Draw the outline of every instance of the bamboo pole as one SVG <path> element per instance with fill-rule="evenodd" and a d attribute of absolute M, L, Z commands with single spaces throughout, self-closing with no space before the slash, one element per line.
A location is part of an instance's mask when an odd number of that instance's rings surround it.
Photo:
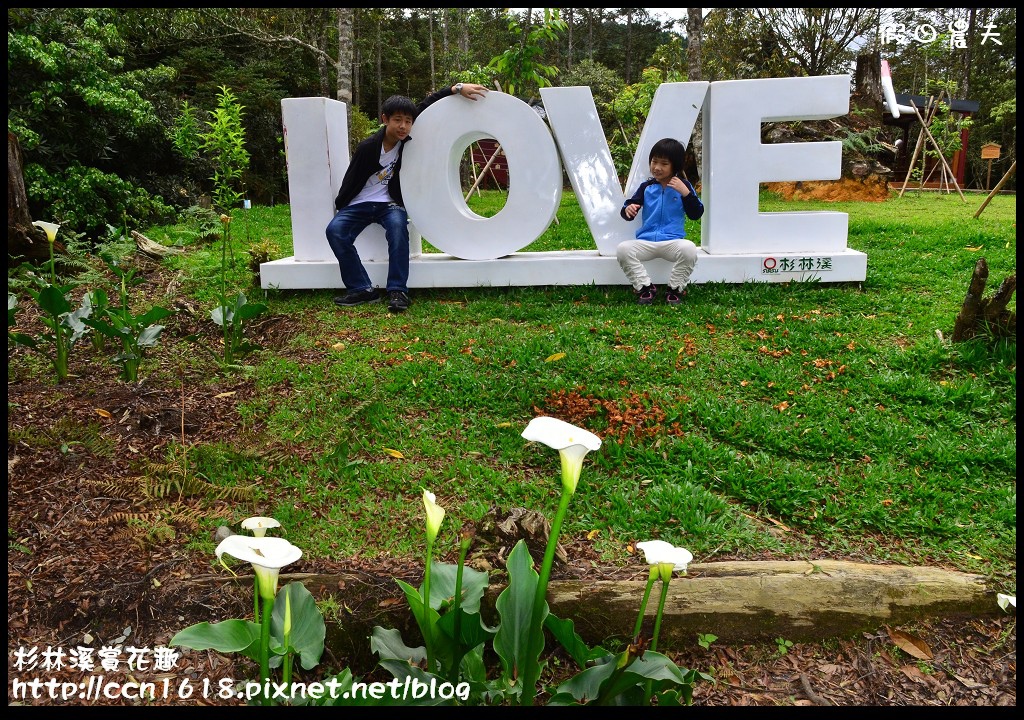
<path fill-rule="evenodd" d="M 902 197 L 906 189 L 915 164 L 921 149 L 922 142 L 924 137 L 923 128 L 922 127 L 912 155 L 912 157 L 908 165 L 908 169 L 902 186 L 898 195 L 898 197 Z"/>
<path fill-rule="evenodd" d="M 487 162 L 467 194 L 464 199 L 467 200 L 478 187 L 484 176 L 490 169 L 492 165 L 497 158 L 501 150 L 501 144 L 497 144 L 494 152 Z M 495 180 L 497 182 L 496 177 Z"/>
<path fill-rule="evenodd" d="M 955 178 L 943 154 L 940 146 L 932 135 L 915 104 L 911 103 L 916 115 L 921 123 L 924 131 L 934 146 L 938 154 L 940 160 L 946 172 L 948 172 L 962 200 L 966 203 L 966 199 Z"/>
<path fill-rule="evenodd" d="M 974 216 L 974 218 L 978 218 L 987 205 L 1007 181 L 1014 172 L 1015 171 L 1016 161 L 1014 160 L 1007 172 L 1004 175 L 995 188 L 989 194 Z"/>

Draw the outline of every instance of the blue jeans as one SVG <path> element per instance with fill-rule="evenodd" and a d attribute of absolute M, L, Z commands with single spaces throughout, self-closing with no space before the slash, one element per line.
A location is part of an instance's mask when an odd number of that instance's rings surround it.
<path fill-rule="evenodd" d="M 327 240 L 339 263 L 342 280 L 347 290 L 351 292 L 370 291 L 372 284 L 354 245 L 357 236 L 371 223 L 378 223 L 384 228 L 389 251 L 389 267 L 386 291 L 398 290 L 408 292 L 407 284 L 409 273 L 409 239 L 407 210 L 397 204 L 384 202 L 369 202 L 350 205 L 339 210 L 326 228 Z"/>

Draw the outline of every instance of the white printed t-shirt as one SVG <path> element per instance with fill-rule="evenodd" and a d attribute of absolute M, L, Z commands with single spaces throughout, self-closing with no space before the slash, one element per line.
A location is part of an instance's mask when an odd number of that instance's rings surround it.
<path fill-rule="evenodd" d="M 352 200 L 351 205 L 370 202 L 393 202 L 388 190 L 388 185 L 393 175 L 395 166 L 398 160 L 400 143 L 396 143 L 392 149 L 386 152 L 382 149 L 380 156 L 380 163 L 382 169 L 369 177 L 365 185 L 356 197 Z"/>

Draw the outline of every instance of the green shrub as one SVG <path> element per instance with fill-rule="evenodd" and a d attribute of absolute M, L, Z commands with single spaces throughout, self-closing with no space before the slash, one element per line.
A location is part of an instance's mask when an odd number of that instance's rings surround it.
<path fill-rule="evenodd" d="M 144 226 L 173 220 L 175 211 L 160 198 L 152 195 L 134 184 L 115 175 L 77 164 L 73 165 L 60 174 L 52 174 L 38 164 L 28 164 L 24 173 L 31 214 L 35 217 L 50 217 L 60 222 L 65 231 L 82 233 L 92 238 L 101 238 L 107 234 L 108 224 L 124 222 L 131 225 Z"/>

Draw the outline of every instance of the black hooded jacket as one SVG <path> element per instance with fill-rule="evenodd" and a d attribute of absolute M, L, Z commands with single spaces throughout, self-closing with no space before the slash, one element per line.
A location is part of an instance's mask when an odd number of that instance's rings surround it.
<path fill-rule="evenodd" d="M 340 210 L 350 204 L 364 186 L 368 178 L 382 169 L 379 161 L 386 128 L 382 127 L 375 134 L 359 143 L 347 169 L 335 202 L 336 210 Z M 388 191 L 392 200 L 397 204 L 404 207 L 400 177 L 404 147 L 412 139 L 411 135 L 400 143 L 398 158 L 392 177 L 388 185 Z M 454 94 L 449 86 L 429 95 L 416 106 L 417 116 L 433 103 Z"/>

